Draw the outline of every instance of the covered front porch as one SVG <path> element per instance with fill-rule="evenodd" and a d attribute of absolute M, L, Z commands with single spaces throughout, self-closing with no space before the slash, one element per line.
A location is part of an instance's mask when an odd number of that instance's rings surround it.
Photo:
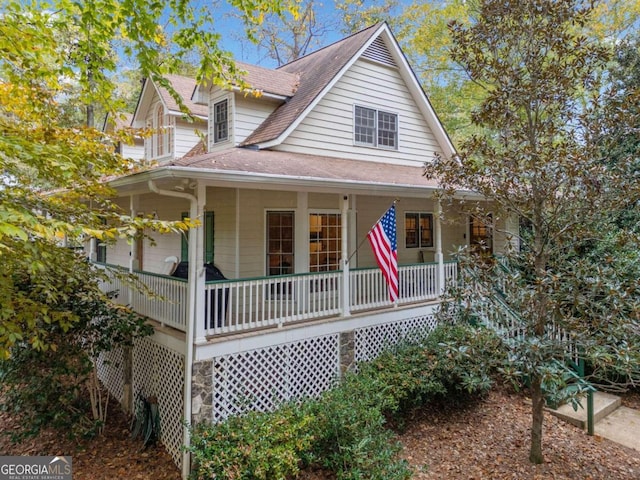
<path fill-rule="evenodd" d="M 431 302 L 438 299 L 445 284 L 456 279 L 458 266 L 453 260 L 441 263 L 430 263 L 403 265 L 399 267 L 399 297 L 397 302 L 389 303 L 387 286 L 378 268 L 359 268 L 345 271 L 319 272 L 205 282 L 195 326 L 196 340 L 206 341 L 216 336 L 254 331 L 271 327 L 279 327 L 312 320 L 348 317 L 351 313 L 378 312 L 403 306 Z M 189 295 L 188 280 L 147 272 L 134 272 L 137 279 L 156 294 L 151 296 L 123 281 L 114 273 L 127 271 L 124 267 L 105 264 L 96 264 L 112 273 L 110 281 L 102 285 L 103 290 L 115 294 L 117 303 L 130 305 L 135 312 L 154 320 L 161 325 L 183 332 L 187 331 L 189 313 Z"/>
<path fill-rule="evenodd" d="M 461 245 L 481 243 L 497 253 L 508 243 L 509 219 L 492 219 L 495 229 L 460 214 L 460 203 L 483 200 L 471 192 L 459 192 L 459 199 L 444 206 L 437 200 L 438 184 L 421 176 L 421 167 L 294 156 L 283 158 L 280 152 L 265 152 L 267 162 L 252 163 L 249 171 L 239 163 L 222 164 L 227 158 L 216 158 L 212 165 L 169 166 L 133 174 L 112 182 L 119 196 L 114 200 L 131 216 L 151 216 L 159 220 L 176 221 L 188 217 L 200 224 L 182 235 L 141 232 L 132 240 L 103 246 L 94 240 L 87 245 L 89 257 L 102 267 L 133 273 L 156 295 L 149 296 L 123 284 L 115 275 L 103 288 L 118 292 L 118 301 L 166 327 L 185 332 L 189 343 L 204 344 L 220 336 L 280 327 L 319 319 L 344 318 L 357 314 L 431 303 L 442 295 L 447 283 L 456 280 L 454 253 Z M 390 303 L 387 286 L 366 240 L 367 234 L 392 204 L 396 205 L 399 294 L 398 302 Z M 297 160 L 298 168 L 321 160 L 328 170 L 317 176 L 295 176 L 286 172 Z M 176 278 L 167 267 L 169 261 L 183 265 L 183 278 Z M 213 282 L 207 273 L 214 265 L 222 274 Z"/>

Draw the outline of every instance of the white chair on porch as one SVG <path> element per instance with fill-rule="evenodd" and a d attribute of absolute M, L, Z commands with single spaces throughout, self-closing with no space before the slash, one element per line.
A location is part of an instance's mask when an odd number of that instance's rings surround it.
<path fill-rule="evenodd" d="M 175 256 L 167 256 L 164 261 L 164 265 L 161 274 L 166 275 L 172 275 L 175 270 L 179 262 L 177 257 Z"/>

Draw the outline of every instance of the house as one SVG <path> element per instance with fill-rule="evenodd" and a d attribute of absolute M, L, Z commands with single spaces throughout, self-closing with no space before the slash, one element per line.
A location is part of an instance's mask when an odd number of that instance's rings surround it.
<path fill-rule="evenodd" d="M 121 352 L 101 369 L 104 383 L 122 400 L 127 389 L 157 396 L 163 424 L 163 442 L 187 472 L 188 461 L 179 448 L 188 439 L 181 422 L 216 421 L 248 409 L 267 409 L 292 398 L 318 394 L 330 387 L 338 375 L 419 328 L 434 328 L 434 314 L 446 282 L 455 280 L 457 266 L 451 255 L 458 245 L 481 243 L 498 253 L 510 240 L 506 233 L 518 223 L 496 217 L 494 230 L 456 213 L 456 205 L 441 205 L 434 197 L 438 184 L 422 177 L 423 167 L 436 154 L 450 156 L 455 150 L 388 26 L 382 22 L 274 70 L 241 63 L 245 81 L 253 87 L 253 92 L 204 84 L 193 87 L 190 108 L 209 107 L 200 114 L 208 119 L 206 153 L 202 144 L 188 152 L 182 145 L 179 114 L 161 90 L 145 84 L 132 124 L 172 126 L 147 145 L 146 154 L 160 161 L 156 167 L 111 181 L 122 208 L 134 215 L 144 212 L 165 220 L 198 219 L 201 225 L 184 235 L 155 236 L 153 245 L 142 237 L 131 245 L 123 241 L 107 248 L 105 267 L 129 269 L 167 301 L 146 297 L 114 281 L 104 287 L 121 292 L 118 299 L 152 320 L 156 333 L 137 344 L 128 363 Z M 393 204 L 396 208 L 400 294 L 398 301 L 390 304 L 386 285 L 366 240 L 368 231 Z M 125 384 L 115 365 L 132 364 L 132 385 Z M 472 192 L 459 191 L 460 200 L 483 200 Z M 443 213 L 450 222 L 440 222 Z"/>
<path fill-rule="evenodd" d="M 144 142 L 144 138 L 132 131 L 131 137 L 131 141 L 127 142 L 123 141 L 118 142 L 115 146 L 116 152 L 125 157 L 137 161 L 143 160 L 145 156 Z M 132 114 L 124 113 L 117 115 L 110 114 L 106 115 L 102 127 L 102 131 L 108 133 L 112 133 L 124 130 L 131 129 Z"/>

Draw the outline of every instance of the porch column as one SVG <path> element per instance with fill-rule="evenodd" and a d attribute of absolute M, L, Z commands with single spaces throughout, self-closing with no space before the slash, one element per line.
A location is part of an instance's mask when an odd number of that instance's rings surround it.
<path fill-rule="evenodd" d="M 97 238 L 95 237 L 91 237 L 89 241 L 89 251 L 88 255 L 90 260 L 94 263 L 97 259 Z"/>
<path fill-rule="evenodd" d="M 204 266 L 204 213 L 206 202 L 206 186 L 198 181 L 196 190 L 197 204 L 197 210 L 192 218 L 196 218 L 200 220 L 201 224 L 193 231 L 194 235 L 189 235 L 189 281 L 193 283 L 195 292 L 194 307 L 195 337 L 195 344 L 206 344 L 205 327 L 205 286 L 206 278 Z"/>
<path fill-rule="evenodd" d="M 138 250 L 138 242 L 144 240 L 137 235 L 130 241 L 129 264 L 129 273 L 133 273 L 139 267 Z M 139 204 L 139 198 L 136 194 L 129 197 L 130 201 L 130 216 L 132 219 L 136 217 Z M 133 305 L 133 295 L 134 297 L 133 287 L 128 287 L 128 304 Z"/>
<path fill-rule="evenodd" d="M 441 221 L 442 209 L 440 200 L 436 198 L 436 209 L 434 218 L 435 234 L 435 253 L 434 258 L 437 264 L 437 290 L 440 296 L 444 293 L 445 285 L 444 258 L 442 250 L 442 236 Z"/>
<path fill-rule="evenodd" d="M 350 316 L 350 293 L 349 254 L 348 250 L 349 226 L 348 216 L 349 210 L 349 196 L 345 194 L 342 196 L 341 205 L 341 227 L 342 233 L 341 237 L 342 265 L 342 303 L 341 307 L 343 316 Z"/>

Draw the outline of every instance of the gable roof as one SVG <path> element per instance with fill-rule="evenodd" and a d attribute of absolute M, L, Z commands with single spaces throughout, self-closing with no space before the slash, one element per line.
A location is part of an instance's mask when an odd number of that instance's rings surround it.
<path fill-rule="evenodd" d="M 177 102 L 166 88 L 158 85 L 150 79 L 146 78 L 144 82 L 132 120 L 132 124 L 137 121 L 144 121 L 144 116 L 149 107 L 154 93 L 158 94 L 162 103 L 166 109 L 168 114 L 178 116 L 182 116 L 183 114 L 179 107 Z M 208 106 L 196 103 L 192 99 L 192 94 L 196 86 L 196 80 L 192 78 L 184 76 L 172 74 L 167 74 L 166 78 L 181 99 L 192 115 L 204 119 L 208 119 Z"/>
<path fill-rule="evenodd" d="M 360 31 L 333 44 L 283 66 L 278 69 L 289 73 L 297 73 L 300 77 L 300 84 L 294 96 L 274 111 L 241 145 L 267 148 L 280 144 L 296 127 L 351 66 L 361 57 L 371 59 L 397 67 L 418 107 L 445 154 L 455 154 L 455 148 L 437 116 L 422 87 L 395 38 L 386 23 L 380 23 Z"/>
<path fill-rule="evenodd" d="M 300 84 L 294 96 L 287 102 L 274 111 L 242 144 L 244 146 L 255 145 L 273 140 L 280 136 L 298 119 L 307 111 L 309 107 L 336 77 L 345 66 L 378 30 L 382 24 L 378 24 L 368 28 L 283 66 L 276 71 L 299 74 Z"/>
<path fill-rule="evenodd" d="M 109 131 L 117 131 L 125 128 L 130 127 L 133 116 L 131 113 L 124 112 L 120 112 L 116 114 L 108 113 L 105 117 L 102 127 L 102 131 L 106 132 Z"/>

